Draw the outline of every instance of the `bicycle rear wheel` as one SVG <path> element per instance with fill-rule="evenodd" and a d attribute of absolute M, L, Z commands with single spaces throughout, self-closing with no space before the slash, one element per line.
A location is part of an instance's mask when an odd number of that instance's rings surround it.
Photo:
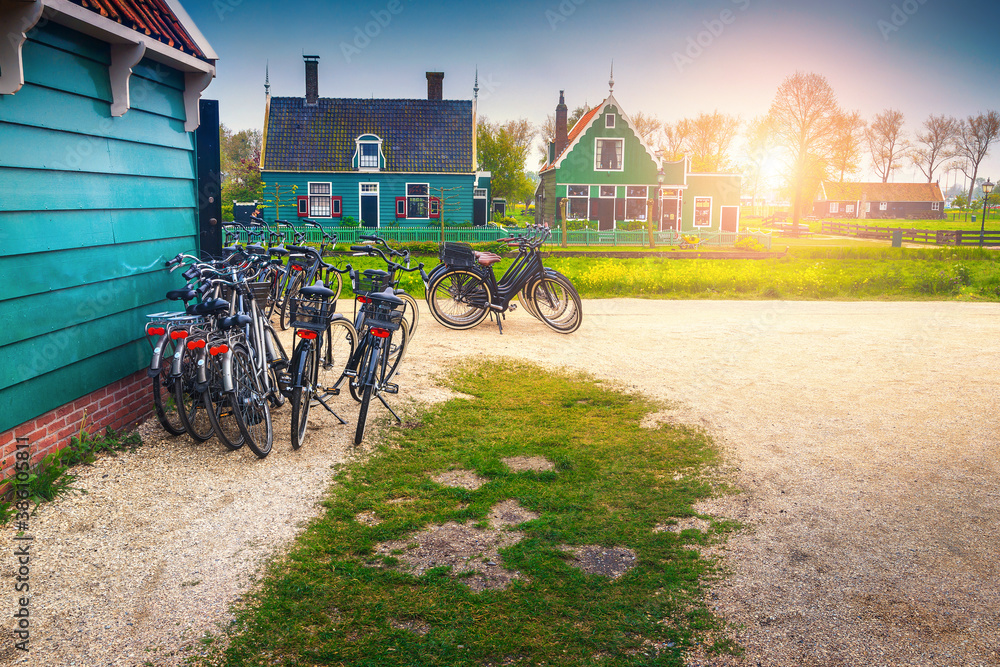
<path fill-rule="evenodd" d="M 578 329 L 582 321 L 582 304 L 579 296 L 568 279 L 560 275 L 547 274 L 544 278 L 535 282 L 530 289 L 529 293 L 541 320 L 552 329 L 560 333 L 568 334 Z"/>
<path fill-rule="evenodd" d="M 280 310 L 279 325 L 282 331 L 288 329 L 290 318 L 290 300 L 298 295 L 298 293 L 304 285 L 304 279 L 299 271 L 289 280 L 288 287 L 282 300 Z"/>
<path fill-rule="evenodd" d="M 273 428 L 266 391 L 254 367 L 248 350 L 242 344 L 235 347 L 232 354 L 232 376 L 234 388 L 232 399 L 240 431 L 243 435 L 246 443 L 259 458 L 264 458 L 270 453 L 273 442 Z"/>
<path fill-rule="evenodd" d="M 162 427 L 170 434 L 174 436 L 180 435 L 186 432 L 184 424 L 181 420 L 174 397 L 174 380 L 171 376 L 171 364 L 175 349 L 175 341 L 166 338 L 162 352 L 159 373 L 152 378 L 153 401 L 157 418 Z"/>
<path fill-rule="evenodd" d="M 491 299 L 490 290 L 483 276 L 474 271 L 466 269 L 454 269 L 439 275 L 428 287 L 427 298 L 432 316 L 445 327 L 457 330 L 469 329 L 479 324 L 488 316 Z"/>
<path fill-rule="evenodd" d="M 178 409 L 180 418 L 184 425 L 187 433 L 196 441 L 204 442 L 210 439 L 214 434 L 214 428 L 203 397 L 203 392 L 197 388 L 197 374 L 199 366 L 199 352 L 185 348 L 181 361 L 181 377 L 175 378 L 174 387 L 174 399 Z"/>
<path fill-rule="evenodd" d="M 348 362 L 356 349 L 357 341 L 357 333 L 351 323 L 345 318 L 337 318 L 332 320 L 327 331 L 323 336 L 324 340 L 319 360 L 317 383 L 317 392 L 321 397 L 329 394 L 342 376 Z"/>
<path fill-rule="evenodd" d="M 388 382 L 395 374 L 405 354 L 408 345 L 411 338 L 411 333 L 404 319 L 400 324 L 400 328 L 394 332 L 387 348 L 385 356 L 385 370 L 383 381 Z"/>
<path fill-rule="evenodd" d="M 215 433 L 223 444 L 231 450 L 236 450 L 242 447 L 245 440 L 239 426 L 232 403 L 232 395 L 224 391 L 222 372 L 223 357 L 215 355 L 210 355 L 207 361 L 207 366 L 209 385 L 208 389 L 203 395 L 206 402 L 206 408 Z"/>
<path fill-rule="evenodd" d="M 294 450 L 300 448 L 305 438 L 312 398 L 316 392 L 317 359 L 315 346 L 309 341 L 303 340 L 298 346 L 293 356 L 292 365 L 293 372 L 297 374 L 300 369 L 302 374 L 295 378 L 297 385 L 292 390 L 290 401 L 291 405 L 291 443 Z"/>

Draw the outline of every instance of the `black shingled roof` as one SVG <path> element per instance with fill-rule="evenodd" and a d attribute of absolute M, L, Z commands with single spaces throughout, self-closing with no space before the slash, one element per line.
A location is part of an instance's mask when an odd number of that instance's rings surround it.
<path fill-rule="evenodd" d="M 472 102 L 457 100 L 320 98 L 316 106 L 307 106 L 301 97 L 275 97 L 270 100 L 262 169 L 288 171 L 351 171 L 351 161 L 356 149 L 356 139 L 363 134 L 375 134 L 383 140 L 382 149 L 386 158 L 386 172 L 472 172 Z"/>

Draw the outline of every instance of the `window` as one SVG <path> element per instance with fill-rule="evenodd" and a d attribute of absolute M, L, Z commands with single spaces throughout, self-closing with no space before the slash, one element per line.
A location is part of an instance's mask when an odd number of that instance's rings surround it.
<path fill-rule="evenodd" d="M 342 199 L 339 195 L 335 197 L 331 197 L 331 217 L 338 217 L 338 218 L 342 216 Z"/>
<path fill-rule="evenodd" d="M 870 213 L 871 211 L 871 202 L 866 202 L 866 213 Z"/>
<path fill-rule="evenodd" d="M 599 138 L 595 140 L 596 144 L 595 149 L 595 170 L 612 171 L 623 171 L 623 166 L 622 161 L 623 143 L 622 139 Z"/>
<path fill-rule="evenodd" d="M 439 219 L 441 216 L 441 202 L 439 198 L 435 197 L 431 197 L 429 201 L 429 218 Z"/>
<path fill-rule="evenodd" d="M 356 141 L 357 147 L 356 151 L 357 167 L 359 171 L 379 171 L 380 167 L 381 149 L 381 139 L 375 135 L 370 134 L 366 134 L 359 137 Z"/>
<path fill-rule="evenodd" d="M 610 185 L 612 186 L 600 186 L 599 191 L 599 196 L 602 198 L 616 198 L 616 186 Z"/>
<path fill-rule="evenodd" d="M 608 113 L 605 117 L 605 127 L 609 129 L 615 128 L 615 115 Z"/>
<path fill-rule="evenodd" d="M 854 213 L 855 209 L 855 205 L 853 204 L 846 204 L 845 207 L 845 212 L 849 214 Z"/>
<path fill-rule="evenodd" d="M 839 211 L 839 202 L 830 202 L 829 205 L 829 213 L 838 213 Z"/>
<path fill-rule="evenodd" d="M 474 188 L 474 198 L 487 198 L 487 188 Z"/>
<path fill-rule="evenodd" d="M 879 207 L 879 211 L 883 211 L 887 210 L 887 202 L 880 202 Z"/>
<path fill-rule="evenodd" d="M 711 197 L 694 197 L 694 227 L 711 227 L 712 202 Z"/>
<path fill-rule="evenodd" d="M 360 183 L 360 192 L 365 193 L 378 193 L 378 183 Z"/>
<path fill-rule="evenodd" d="M 309 198 L 306 196 L 297 196 L 297 213 L 298 217 L 308 217 L 309 213 Z"/>
<path fill-rule="evenodd" d="M 647 216 L 647 205 L 646 201 L 648 191 L 647 186 L 626 186 L 626 201 L 625 220 L 640 220 L 645 221 Z"/>
<path fill-rule="evenodd" d="M 585 185 L 567 185 L 567 194 L 568 197 L 566 214 L 568 219 L 575 219 L 584 220 L 589 219 L 589 186 Z"/>
<path fill-rule="evenodd" d="M 931 206 L 931 210 L 936 211 L 940 211 L 940 202 L 932 202 Z"/>
<path fill-rule="evenodd" d="M 407 218 L 428 218 L 429 208 L 429 184 L 424 183 L 422 184 L 407 184 Z"/>
<path fill-rule="evenodd" d="M 312 217 L 326 218 L 331 217 L 332 213 L 331 195 L 332 191 L 331 183 L 318 183 L 310 182 L 308 185 L 308 214 Z"/>

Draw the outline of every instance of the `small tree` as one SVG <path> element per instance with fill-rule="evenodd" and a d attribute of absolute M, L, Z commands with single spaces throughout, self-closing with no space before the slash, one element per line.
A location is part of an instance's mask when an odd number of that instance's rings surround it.
<path fill-rule="evenodd" d="M 902 158 L 909 152 L 909 146 L 902 129 L 904 120 L 902 112 L 892 109 L 886 109 L 875 117 L 866 131 L 866 139 L 871 153 L 873 169 L 885 184 L 892 172 L 901 166 Z"/>
<path fill-rule="evenodd" d="M 293 208 L 297 209 L 295 202 L 295 198 L 298 186 L 293 184 L 290 188 L 284 187 L 279 183 L 274 183 L 270 186 L 271 192 L 269 197 L 267 191 L 268 187 L 266 183 L 262 183 L 262 187 L 264 198 L 264 205 L 260 208 L 268 208 L 273 207 L 275 214 L 275 219 L 281 219 L 280 207 L 289 205 L 287 200 L 291 199 Z"/>

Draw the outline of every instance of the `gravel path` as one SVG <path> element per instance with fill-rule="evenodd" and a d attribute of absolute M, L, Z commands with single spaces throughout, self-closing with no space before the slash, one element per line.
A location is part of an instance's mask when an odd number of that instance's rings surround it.
<path fill-rule="evenodd" d="M 432 382 L 457 359 L 478 354 L 511 356 L 580 369 L 674 403 L 669 419 L 703 425 L 717 437 L 743 494 L 705 503 L 704 512 L 739 519 L 752 528 L 731 538 L 723 555 L 731 576 L 710 592 L 712 607 L 732 624 L 733 635 L 746 650 L 744 661 L 711 661 L 692 656 L 691 664 L 804 665 L 1000 665 L 1000 530 L 1000 465 L 997 454 L 998 304 L 670 301 L 604 300 L 584 302 L 585 324 L 572 336 L 555 335 L 521 310 L 508 317 L 502 337 L 489 322 L 469 332 L 448 332 L 426 316 L 401 369 L 399 406 L 446 397 Z M 103 460 L 83 473 L 77 485 L 90 491 L 46 506 L 33 519 L 31 662 L 6 645 L 0 648 L 1 664 L 72 665 L 173 665 L 200 647 L 197 638 L 230 622 L 227 606 L 251 585 L 254 575 L 316 512 L 331 469 L 351 459 L 351 427 L 316 428 L 302 451 L 290 451 L 287 407 L 277 421 L 275 451 L 261 462 L 247 452 L 226 453 L 220 445 L 162 438 L 153 426 L 145 428 L 149 444 L 133 453 Z M 7 608 L 11 610 L 14 568 L 9 549 L 0 564 Z M 354 421 L 354 403 L 341 399 L 345 419 Z"/>

